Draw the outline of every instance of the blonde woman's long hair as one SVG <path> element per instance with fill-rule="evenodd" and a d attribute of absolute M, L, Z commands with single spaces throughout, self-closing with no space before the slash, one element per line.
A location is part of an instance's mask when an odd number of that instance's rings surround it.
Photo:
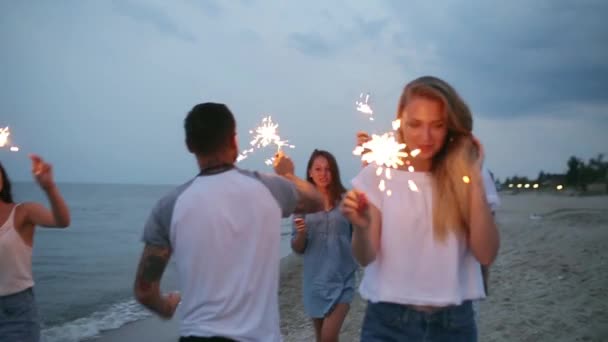
<path fill-rule="evenodd" d="M 467 237 L 470 221 L 470 186 L 464 182 L 463 177 L 471 175 L 471 171 L 478 152 L 472 140 L 473 119 L 469 108 L 456 91 L 446 82 L 438 78 L 430 76 L 425 76 L 414 80 L 406 85 L 400 99 L 397 111 L 397 118 L 400 118 L 409 101 L 416 97 L 423 97 L 441 102 L 446 119 L 447 129 L 447 135 L 444 144 L 438 153 L 433 157 L 431 171 L 433 182 L 433 223 L 434 235 L 437 240 L 444 240 L 449 233 L 454 233 L 459 237 Z M 398 131 L 398 138 L 401 142 L 406 143 L 401 130 Z"/>

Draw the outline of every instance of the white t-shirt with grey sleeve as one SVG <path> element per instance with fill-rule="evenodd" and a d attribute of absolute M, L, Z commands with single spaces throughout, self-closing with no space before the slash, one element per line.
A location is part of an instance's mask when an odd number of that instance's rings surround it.
<path fill-rule="evenodd" d="M 147 244 L 171 248 L 177 268 L 179 286 L 182 297 L 177 313 L 180 319 L 180 336 L 221 336 L 241 341 L 280 341 L 278 295 L 281 219 L 292 214 L 298 201 L 298 194 L 294 184 L 279 176 L 241 170 L 236 168 L 217 174 L 199 176 L 187 183 L 178 187 L 159 201 L 153 210 L 144 229 L 143 241 Z"/>

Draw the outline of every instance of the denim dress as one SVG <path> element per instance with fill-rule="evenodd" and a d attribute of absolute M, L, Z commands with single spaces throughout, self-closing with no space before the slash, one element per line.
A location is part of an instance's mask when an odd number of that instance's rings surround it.
<path fill-rule="evenodd" d="M 350 223 L 342 214 L 339 208 L 335 207 L 329 211 L 322 211 L 304 216 L 306 227 L 306 243 L 303 258 L 303 300 L 304 308 L 308 316 L 312 318 L 323 318 L 339 303 L 351 303 L 354 295 L 355 275 L 358 266 L 352 255 L 351 245 L 352 229 Z M 292 231 L 292 240 L 296 237 L 295 224 Z"/>

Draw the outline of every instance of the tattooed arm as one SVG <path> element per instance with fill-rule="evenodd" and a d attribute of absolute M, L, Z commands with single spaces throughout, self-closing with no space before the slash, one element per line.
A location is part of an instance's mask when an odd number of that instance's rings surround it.
<path fill-rule="evenodd" d="M 134 285 L 134 293 L 137 301 L 161 317 L 167 319 L 172 317 L 181 298 L 178 293 L 171 293 L 165 296 L 161 295 L 160 288 L 160 281 L 172 252 L 167 248 L 146 244 L 143 251 L 139 264 Z"/>

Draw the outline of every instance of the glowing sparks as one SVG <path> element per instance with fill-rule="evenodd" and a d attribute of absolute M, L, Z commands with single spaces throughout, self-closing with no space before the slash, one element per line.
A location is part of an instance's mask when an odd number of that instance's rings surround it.
<path fill-rule="evenodd" d="M 374 120 L 373 116 L 374 112 L 370 105 L 369 104 L 370 95 L 369 93 L 365 94 L 361 93 L 358 101 L 355 102 L 356 106 L 356 110 L 362 113 L 369 115 L 369 119 L 372 121 Z"/>
<path fill-rule="evenodd" d="M 405 144 L 399 143 L 391 133 L 385 133 L 381 135 L 373 134 L 371 139 L 363 144 L 360 148 L 356 148 L 353 153 L 356 155 L 361 155 L 364 162 L 376 164 L 379 168 L 382 167 L 396 168 L 405 163 L 401 160 L 409 155 L 402 150 L 407 146 Z M 366 149 L 367 153 L 363 153 Z M 378 173 L 382 173 L 381 169 Z"/>
<path fill-rule="evenodd" d="M 408 179 L 408 185 L 411 191 L 418 192 L 419 192 L 418 188 L 415 182 L 414 181 L 410 179 L 409 181 Z"/>
<path fill-rule="evenodd" d="M 395 131 L 399 129 L 401 125 L 401 120 L 399 119 L 395 119 L 397 120 L 392 121 L 392 126 Z"/>
<path fill-rule="evenodd" d="M 420 153 L 419 149 L 413 150 L 408 154 L 405 150 L 406 144 L 399 142 L 396 138 L 394 132 L 398 130 L 401 126 L 401 120 L 397 119 L 391 122 L 393 131 L 385 133 L 380 135 L 372 134 L 371 139 L 361 145 L 355 147 L 353 154 L 361 157 L 362 161 L 367 164 L 374 164 L 376 167 L 376 176 L 380 177 L 378 188 L 388 196 L 392 196 L 392 191 L 388 189 L 387 182 L 392 179 L 392 174 L 391 169 L 396 169 L 407 163 L 409 172 L 414 172 L 414 167 L 410 165 L 410 161 L 403 158 L 414 157 Z M 356 101 L 357 111 L 370 115 L 370 120 L 373 120 L 374 110 L 369 106 L 370 95 L 361 93 L 358 101 Z M 419 191 L 416 185 L 411 179 L 409 182 L 411 191 Z"/>
<path fill-rule="evenodd" d="M 383 191 L 383 193 L 386 189 L 385 181 L 386 180 L 382 179 L 381 180 L 378 187 L 380 191 Z"/>
<path fill-rule="evenodd" d="M 250 131 L 253 137 L 250 143 L 250 148 L 241 152 L 237 158 L 237 163 L 247 158 L 249 154 L 253 153 L 257 149 L 263 148 L 272 145 L 277 145 L 277 151 L 280 151 L 283 147 L 294 148 L 296 146 L 289 144 L 287 140 L 282 140 L 278 132 L 279 125 L 271 120 L 273 119 L 269 116 L 263 118 L 261 124 L 253 130 Z M 268 165 L 272 165 L 274 158 L 269 158 L 264 162 Z"/>
<path fill-rule="evenodd" d="M 6 128 L 0 128 L 0 147 L 4 147 L 6 146 L 8 142 L 8 138 L 10 135 L 9 127 L 4 127 Z"/>
<path fill-rule="evenodd" d="M 395 169 L 404 164 L 403 158 L 408 157 L 408 153 L 404 151 L 406 144 L 398 142 L 392 132 L 379 135 L 373 134 L 370 140 L 355 148 L 352 154 L 360 156 L 363 162 L 376 165 L 376 175 L 381 178 L 378 187 L 383 192 L 387 189 L 386 180 L 392 179 L 391 169 Z M 392 191 L 386 191 L 387 196 L 391 196 Z M 413 170 L 412 166 L 408 167 Z"/>
<path fill-rule="evenodd" d="M 6 147 L 9 146 L 9 137 L 11 133 L 8 126 L 7 127 L 1 128 L 0 129 L 0 148 Z M 19 147 L 10 145 L 9 150 L 12 152 L 17 152 L 19 151 Z"/>
<path fill-rule="evenodd" d="M 462 178 L 464 183 L 469 184 L 470 182 L 470 178 L 467 176 L 463 176 L 463 178 Z"/>

